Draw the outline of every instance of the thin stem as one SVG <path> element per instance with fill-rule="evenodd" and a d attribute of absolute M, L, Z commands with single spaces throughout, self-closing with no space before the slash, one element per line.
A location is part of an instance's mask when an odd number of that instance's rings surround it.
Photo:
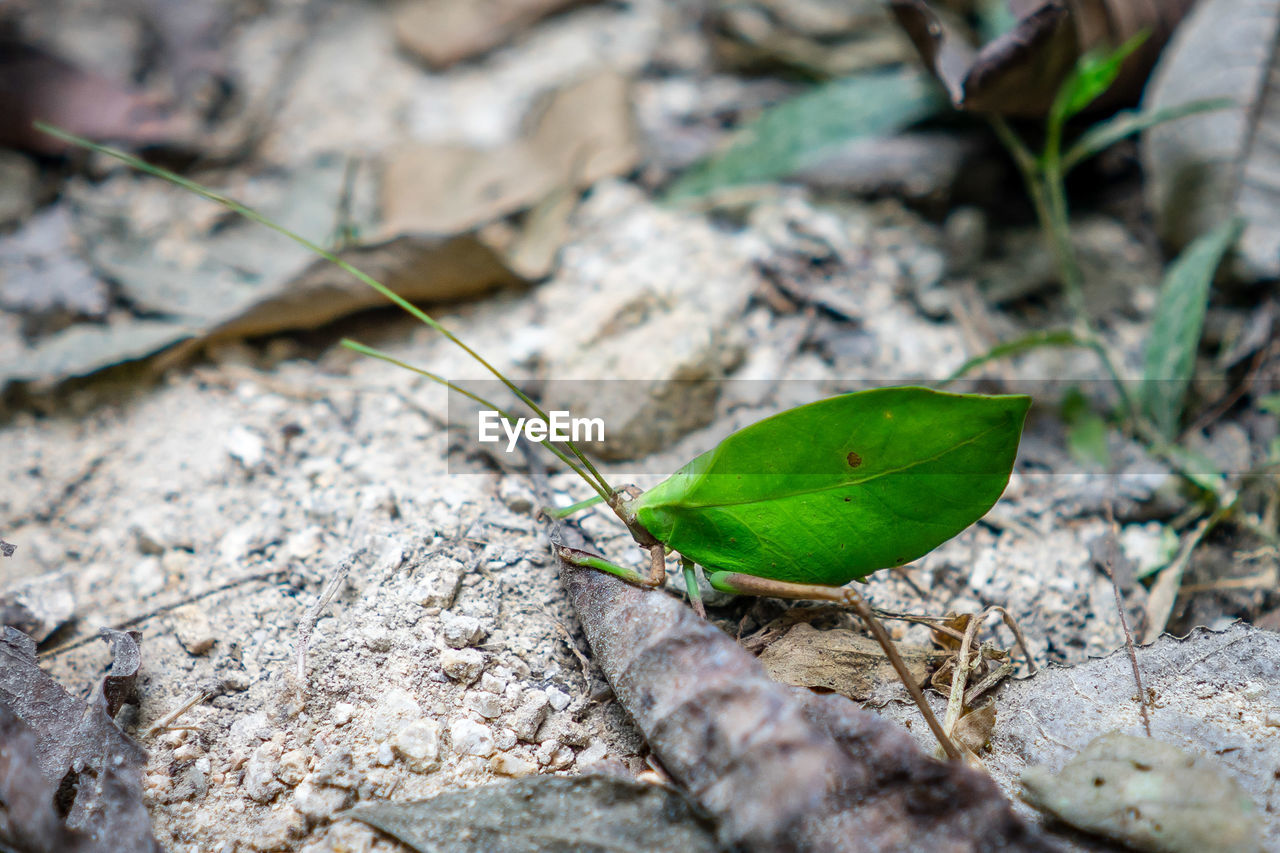
<path fill-rule="evenodd" d="M 845 597 L 868 627 L 886 655 L 901 681 L 908 691 L 935 737 L 950 760 L 961 760 L 963 756 L 961 752 L 945 731 L 933 713 L 924 694 L 899 654 L 890 636 L 861 593 L 851 585 L 841 589 Z"/>
<path fill-rule="evenodd" d="M 513 415 L 484 398 L 440 376 L 408 363 L 380 350 L 359 343 L 350 339 L 342 339 L 341 346 L 359 353 L 394 365 L 418 374 L 474 401 L 496 412 L 505 419 L 511 421 L 517 420 Z M 588 476 L 564 453 L 552 443 L 544 441 L 543 445 L 596 490 L 598 496 L 588 502 L 608 501 L 613 493 L 606 491 Z"/>
<path fill-rule="evenodd" d="M 518 398 L 543 420 L 549 420 L 548 414 L 494 366 L 428 314 L 383 284 L 319 245 L 273 221 L 232 198 L 217 193 L 193 181 L 119 150 L 98 144 L 42 122 L 34 122 L 37 129 L 63 140 L 114 158 L 138 170 L 167 180 L 195 194 L 214 202 L 243 217 L 277 232 L 356 278 L 423 323 L 438 332 L 474 359 L 508 388 Z M 612 487 L 571 441 L 565 444 L 581 464 L 582 469 L 574 468 L 599 491 L 612 492 Z M 590 473 L 589 478 L 581 469 Z"/>

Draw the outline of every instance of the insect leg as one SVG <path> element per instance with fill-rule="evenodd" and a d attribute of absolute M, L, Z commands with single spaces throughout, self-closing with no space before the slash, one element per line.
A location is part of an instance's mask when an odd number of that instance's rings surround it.
<path fill-rule="evenodd" d="M 614 563 L 599 555 L 578 549 L 557 545 L 556 552 L 561 559 L 572 565 L 597 570 L 616 576 L 629 583 L 646 588 L 655 588 L 662 585 L 666 576 L 664 549 L 660 544 L 650 547 L 650 564 L 648 573 L 644 574 L 631 568 Z"/>
<path fill-rule="evenodd" d="M 920 686 L 911 675 L 883 625 L 875 616 L 865 599 L 856 588 L 804 584 L 766 579 L 739 573 L 721 571 L 709 573 L 708 580 L 713 588 L 724 592 L 780 598 L 831 601 L 852 606 L 865 623 L 893 666 L 904 686 L 912 697 L 929 727 L 950 759 L 959 760 L 961 753 L 944 730 L 929 706 Z"/>
<path fill-rule="evenodd" d="M 684 580 L 690 603 L 697 615 L 705 619 L 706 613 L 697 580 L 694 561 L 681 554 L 681 562 Z"/>

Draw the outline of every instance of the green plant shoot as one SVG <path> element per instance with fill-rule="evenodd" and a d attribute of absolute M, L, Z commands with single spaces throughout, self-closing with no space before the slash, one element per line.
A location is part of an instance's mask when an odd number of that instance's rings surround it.
<path fill-rule="evenodd" d="M 1010 476 L 1030 398 L 1019 395 L 986 396 L 944 393 L 920 387 L 890 387 L 845 394 L 794 408 L 737 431 L 648 491 L 613 488 L 572 442 L 544 445 L 594 489 L 597 497 L 548 513 L 560 518 L 594 504 L 606 503 L 649 554 L 649 570 L 643 573 L 590 553 L 557 545 L 558 554 L 568 563 L 606 572 L 651 589 L 665 582 L 667 552 L 679 554 L 694 608 L 703 613 L 694 571 L 700 565 L 714 588 L 732 593 L 842 602 L 854 606 L 872 629 L 951 757 L 960 756 L 938 725 L 879 622 L 849 582 L 920 557 L 980 519 L 999 498 Z M 539 417 L 547 416 L 537 404 L 433 318 L 334 255 L 234 201 L 145 161 L 47 126 L 38 126 L 64 140 L 112 156 L 135 168 L 173 182 L 282 233 L 359 278 L 463 349 L 502 381 Z M 449 381 L 359 343 L 343 341 L 348 348 L 401 365 L 510 417 L 496 406 Z"/>

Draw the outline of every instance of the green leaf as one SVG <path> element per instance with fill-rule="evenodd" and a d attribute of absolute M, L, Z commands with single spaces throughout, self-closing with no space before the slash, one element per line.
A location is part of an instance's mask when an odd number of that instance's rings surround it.
<path fill-rule="evenodd" d="M 1235 102 L 1228 98 L 1198 100 L 1172 107 L 1141 112 L 1134 110 L 1120 111 L 1110 118 L 1095 125 L 1079 137 L 1063 156 L 1063 170 L 1064 174 L 1083 161 L 1099 153 L 1122 139 L 1155 126 L 1197 114 L 1225 109 L 1235 106 Z"/>
<path fill-rule="evenodd" d="M 1265 396 L 1259 399 L 1257 403 L 1259 409 L 1264 412 L 1272 414 L 1280 415 L 1280 393 Z"/>
<path fill-rule="evenodd" d="M 1169 268 L 1162 283 L 1152 330 L 1146 346 L 1142 403 L 1144 411 L 1164 437 L 1172 438 L 1177 432 L 1185 394 L 1191 378 L 1214 274 L 1226 252 L 1238 238 L 1243 228 L 1243 220 L 1235 218 L 1193 242 Z"/>
<path fill-rule="evenodd" d="M 947 102 L 934 81 L 922 73 L 881 72 L 832 81 L 774 107 L 734 135 L 729 147 L 692 168 L 666 192 L 667 202 L 701 196 L 722 188 L 777 180 L 816 160 L 831 148 L 858 138 L 889 136 L 941 110 Z"/>
<path fill-rule="evenodd" d="M 661 541 L 709 570 L 733 571 L 777 580 L 835 585 L 918 558 L 978 520 L 997 501 L 1009 478 L 1030 397 L 957 395 L 913 387 L 893 387 L 847 394 L 786 411 L 736 432 L 631 503 L 639 522 Z"/>
<path fill-rule="evenodd" d="M 432 799 L 408 802 L 376 802 L 355 807 L 337 816 L 357 819 L 395 837 L 413 849 L 425 853 L 475 853 L 498 850 L 516 853 L 555 853 L 572 850 L 679 850 L 694 853 L 713 853 L 720 850 L 713 828 L 675 790 L 602 775 L 573 777 L 536 776 L 442 794 Z"/>
<path fill-rule="evenodd" d="M 1060 126 L 1073 116 L 1079 113 L 1100 96 L 1113 84 L 1124 62 L 1149 36 L 1149 32 L 1141 31 L 1112 52 L 1090 51 L 1081 57 L 1072 72 L 1060 87 L 1050 112 L 1050 122 Z"/>
<path fill-rule="evenodd" d="M 992 361 L 1041 348 L 1078 347 L 1088 347 L 1087 343 L 1068 330 L 1050 330 L 1031 333 L 1013 340 L 996 345 L 985 353 L 968 360 L 941 382 L 942 388 L 954 382 L 973 370 Z"/>

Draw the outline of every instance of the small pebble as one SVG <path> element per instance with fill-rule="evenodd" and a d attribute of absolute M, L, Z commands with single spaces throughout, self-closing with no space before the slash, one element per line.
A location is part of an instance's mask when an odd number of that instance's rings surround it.
<path fill-rule="evenodd" d="M 465 718 L 460 718 L 453 721 L 450 726 L 450 735 L 454 750 L 460 754 L 487 757 L 494 752 L 495 746 L 493 735 L 487 727 Z"/>
<path fill-rule="evenodd" d="M 212 625 L 206 613 L 197 605 L 192 604 L 175 608 L 170 616 L 174 632 L 179 642 L 190 655 L 204 655 L 212 649 L 216 640 Z"/>
<path fill-rule="evenodd" d="M 487 719 L 494 719 L 502 714 L 501 698 L 495 694 L 475 691 L 467 694 L 466 707 L 477 712 L 481 716 Z"/>
<path fill-rule="evenodd" d="M 527 776 L 537 772 L 538 766 L 537 764 L 524 758 L 508 753 L 501 753 L 492 757 L 490 764 L 490 770 L 496 774 L 511 777 L 518 777 Z"/>
<path fill-rule="evenodd" d="M 537 733 L 548 715 L 550 708 L 546 692 L 534 689 L 525 692 L 523 701 L 511 717 L 510 726 L 520 740 L 530 742 L 536 740 Z"/>
<path fill-rule="evenodd" d="M 308 755 L 306 751 L 301 749 L 295 749 L 284 753 L 281 757 L 274 773 L 276 778 L 289 787 L 294 787 L 305 777 L 308 769 Z"/>
<path fill-rule="evenodd" d="M 439 765 L 439 736 L 440 728 L 438 722 L 432 719 L 420 719 L 411 723 L 396 734 L 394 742 L 394 750 L 414 772 L 426 773 Z"/>
<path fill-rule="evenodd" d="M 558 712 L 563 710 L 568 707 L 571 702 L 571 697 L 563 691 L 555 687 L 548 687 L 546 690 L 546 696 L 553 710 Z"/>
<path fill-rule="evenodd" d="M 464 684 L 470 684 L 478 678 L 485 664 L 484 654 L 475 649 L 468 648 L 464 649 L 446 649 L 441 652 L 440 659 L 442 669 L 449 678 Z"/>
<path fill-rule="evenodd" d="M 485 632 L 480 623 L 476 617 L 459 615 L 446 611 L 440 614 L 440 636 L 447 645 L 455 649 L 460 649 L 474 645 L 484 638 Z"/>
<path fill-rule="evenodd" d="M 331 818 L 336 812 L 345 808 L 350 800 L 350 793 L 342 789 L 318 784 L 309 779 L 302 782 L 294 792 L 293 806 L 310 822 Z"/>
<path fill-rule="evenodd" d="M 333 707 L 331 713 L 331 720 L 335 726 L 343 726 L 350 722 L 354 716 L 356 709 L 356 705 L 346 702 L 338 702 Z"/>
<path fill-rule="evenodd" d="M 275 777 L 275 768 L 281 752 L 280 745 L 272 740 L 257 747 L 246 763 L 243 784 L 246 795 L 255 802 L 264 803 L 271 801 L 285 788 Z"/>

